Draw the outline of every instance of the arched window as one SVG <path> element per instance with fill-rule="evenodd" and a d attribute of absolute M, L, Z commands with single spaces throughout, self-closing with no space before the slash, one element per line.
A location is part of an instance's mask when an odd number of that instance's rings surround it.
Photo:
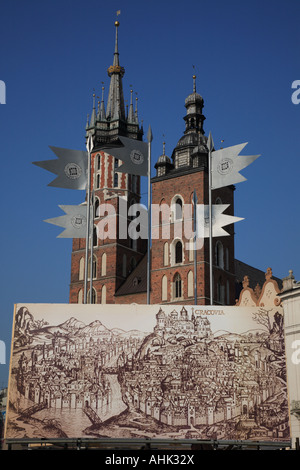
<path fill-rule="evenodd" d="M 81 288 L 78 293 L 78 299 L 77 303 L 80 304 L 84 303 L 83 302 L 83 291 Z"/>
<path fill-rule="evenodd" d="M 228 272 L 229 268 L 229 250 L 230 249 L 226 248 L 225 253 L 225 268 Z"/>
<path fill-rule="evenodd" d="M 106 286 L 104 285 L 102 286 L 101 295 L 101 304 L 106 304 Z"/>
<path fill-rule="evenodd" d="M 224 255 L 223 244 L 219 241 L 217 241 L 216 246 L 216 265 L 221 268 L 224 269 Z"/>
<path fill-rule="evenodd" d="M 167 301 L 167 277 L 165 274 L 162 278 L 162 287 L 161 285 L 162 291 L 161 300 L 163 301 Z"/>
<path fill-rule="evenodd" d="M 93 260 L 92 273 L 93 279 L 95 279 L 97 275 L 97 259 L 95 255 L 93 256 Z M 88 272 L 88 277 L 90 280 L 90 271 L 91 265 L 90 267 L 91 260 L 89 257 Z"/>
<path fill-rule="evenodd" d="M 96 181 L 96 185 L 97 189 L 100 188 L 100 174 L 97 174 Z"/>
<path fill-rule="evenodd" d="M 168 242 L 166 242 L 164 243 L 163 252 L 163 262 L 164 266 L 168 266 L 169 262 L 169 247 Z"/>
<path fill-rule="evenodd" d="M 80 260 L 79 265 L 79 280 L 83 280 L 84 278 L 85 262 L 84 258 L 83 256 Z"/>
<path fill-rule="evenodd" d="M 181 276 L 178 274 L 180 273 L 176 273 L 173 279 L 173 295 L 175 299 L 181 298 L 182 296 L 182 283 Z"/>
<path fill-rule="evenodd" d="M 127 258 L 126 254 L 123 254 L 122 272 L 123 277 L 126 277 L 127 271 Z"/>
<path fill-rule="evenodd" d="M 107 257 L 106 253 L 103 253 L 101 261 L 101 276 L 106 276 L 106 263 Z"/>
<path fill-rule="evenodd" d="M 100 213 L 99 209 L 100 203 L 99 199 L 97 198 L 95 199 L 94 210 L 94 217 L 97 218 L 99 217 Z"/>
<path fill-rule="evenodd" d="M 175 263 L 181 263 L 183 259 L 182 253 L 183 245 L 182 247 L 182 242 L 178 240 L 175 245 Z"/>
<path fill-rule="evenodd" d="M 181 220 L 182 218 L 182 210 L 183 206 L 182 203 L 182 199 L 179 197 L 177 197 L 175 201 L 174 219 L 177 220 Z"/>
<path fill-rule="evenodd" d="M 90 302 L 90 290 L 88 291 L 87 300 L 88 303 L 96 304 L 96 300 L 97 296 L 96 297 L 96 292 L 95 288 L 92 288 L 92 298 Z"/>
<path fill-rule="evenodd" d="M 187 278 L 188 280 L 188 297 L 192 297 L 194 293 L 194 278 L 193 271 L 189 271 L 188 274 Z"/>
<path fill-rule="evenodd" d="M 97 246 L 98 237 L 97 236 L 97 228 L 95 227 L 93 227 L 93 245 L 94 247 Z"/>
<path fill-rule="evenodd" d="M 118 187 L 119 182 L 118 181 L 118 176 L 119 176 L 117 172 L 114 174 L 114 187 Z"/>
<path fill-rule="evenodd" d="M 101 156 L 99 153 L 97 156 L 97 169 L 100 170 L 101 160 Z"/>

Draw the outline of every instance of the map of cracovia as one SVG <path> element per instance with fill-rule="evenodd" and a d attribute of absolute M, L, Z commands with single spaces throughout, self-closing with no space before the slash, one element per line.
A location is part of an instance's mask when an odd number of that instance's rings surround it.
<path fill-rule="evenodd" d="M 127 305 L 19 304 L 15 306 L 10 370 L 6 433 L 6 438 L 129 438 L 205 439 L 281 441 L 289 439 L 289 421 L 283 327 L 283 317 L 281 309 L 185 306 L 173 305 Z"/>

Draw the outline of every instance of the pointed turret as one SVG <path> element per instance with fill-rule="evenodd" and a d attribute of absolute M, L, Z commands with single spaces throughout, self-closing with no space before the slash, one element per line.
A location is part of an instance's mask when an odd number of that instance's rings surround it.
<path fill-rule="evenodd" d="M 168 171 L 174 167 L 170 159 L 165 153 L 165 142 L 163 142 L 163 153 L 159 158 L 155 165 L 155 169 L 157 170 L 157 176 L 161 176 L 166 174 Z"/>
<path fill-rule="evenodd" d="M 135 121 L 137 125 L 138 123 L 138 109 L 137 105 L 138 103 L 138 99 L 136 96 L 136 100 L 135 115 Z"/>
<path fill-rule="evenodd" d="M 204 101 L 200 94 L 196 93 L 196 77 L 194 74 L 193 79 L 193 93 L 188 96 L 185 101 L 185 105 L 187 113 L 184 119 L 186 121 L 186 125 L 185 134 L 190 133 L 195 133 L 195 132 L 199 133 L 204 134 L 203 129 L 203 122 L 205 119 L 204 115 L 202 114 L 202 110 L 204 106 Z"/>
<path fill-rule="evenodd" d="M 107 119 L 114 120 L 120 119 L 125 121 L 125 112 L 124 99 L 123 92 L 122 79 L 125 73 L 125 68 L 121 67 L 119 62 L 118 41 L 118 31 L 119 23 L 117 20 L 115 23 L 116 28 L 115 47 L 113 65 L 108 68 L 108 74 L 111 79 L 110 84 L 106 116 Z"/>
<path fill-rule="evenodd" d="M 119 60 L 118 39 L 118 34 L 119 22 L 115 21 L 115 43 L 113 63 L 108 69 L 108 74 L 110 78 L 109 90 L 106 109 L 104 103 L 104 87 L 102 87 L 102 98 L 100 103 L 98 103 L 98 109 L 96 109 L 95 100 L 95 93 L 93 96 L 93 107 L 90 122 L 87 123 L 86 130 L 86 139 L 89 133 L 92 133 L 96 150 L 98 145 L 107 144 L 111 144 L 117 140 L 118 135 L 139 140 L 142 140 L 143 133 L 143 129 L 139 127 L 137 116 L 137 105 L 134 112 L 131 94 L 131 106 L 127 117 L 125 114 L 125 103 L 123 93 L 122 77 L 124 76 L 125 70 L 120 64 Z"/>
<path fill-rule="evenodd" d="M 96 122 L 96 115 L 95 98 L 95 92 L 93 95 L 93 106 L 91 118 L 90 125 L 90 127 L 94 127 Z"/>
<path fill-rule="evenodd" d="M 129 123 L 133 123 L 135 122 L 133 106 L 133 90 L 131 90 L 130 105 L 129 107 L 128 120 Z"/>
<path fill-rule="evenodd" d="M 102 97 L 99 111 L 99 115 L 98 120 L 101 121 L 106 121 L 105 109 L 104 100 L 104 87 L 102 87 Z"/>

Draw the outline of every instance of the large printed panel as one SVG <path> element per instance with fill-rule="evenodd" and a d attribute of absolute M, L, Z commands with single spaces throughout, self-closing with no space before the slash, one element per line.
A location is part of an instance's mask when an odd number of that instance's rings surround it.
<path fill-rule="evenodd" d="M 15 305 L 6 430 L 6 438 L 119 438 L 194 439 L 285 441 L 289 439 L 289 422 L 282 310 L 274 309 L 235 307 L 202 307 L 198 306 L 35 304 Z"/>
<path fill-rule="evenodd" d="M 292 301 L 291 304 L 284 307 L 284 314 L 289 316 L 288 320 L 290 324 L 286 326 L 285 330 L 286 340 L 286 353 L 288 384 L 290 411 L 290 419 L 291 437 L 294 444 L 296 439 L 300 440 L 300 341 L 299 320 L 296 319 L 299 317 L 299 309 L 300 305 L 295 303 L 294 306 Z"/>

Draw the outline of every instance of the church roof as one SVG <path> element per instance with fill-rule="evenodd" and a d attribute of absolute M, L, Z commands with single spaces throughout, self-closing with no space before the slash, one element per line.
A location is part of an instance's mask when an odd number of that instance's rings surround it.
<path fill-rule="evenodd" d="M 120 287 L 115 294 L 115 296 L 119 296 L 132 294 L 143 293 L 147 292 L 147 253 L 137 265 L 135 269 L 131 272 L 124 282 Z"/>
<path fill-rule="evenodd" d="M 115 294 L 115 296 L 119 296 L 142 293 L 147 293 L 147 254 L 145 254 L 134 270 L 129 275 Z M 262 287 L 265 281 L 265 272 L 236 259 L 235 262 L 235 268 L 236 286 L 237 290 L 236 294 L 236 298 L 238 298 L 239 294 L 238 290 L 242 290 L 238 286 L 242 284 L 244 276 L 248 276 L 250 281 L 249 286 L 254 289 L 258 283 Z M 273 277 L 277 282 L 280 289 L 282 285 L 282 280 L 273 276 Z"/>

